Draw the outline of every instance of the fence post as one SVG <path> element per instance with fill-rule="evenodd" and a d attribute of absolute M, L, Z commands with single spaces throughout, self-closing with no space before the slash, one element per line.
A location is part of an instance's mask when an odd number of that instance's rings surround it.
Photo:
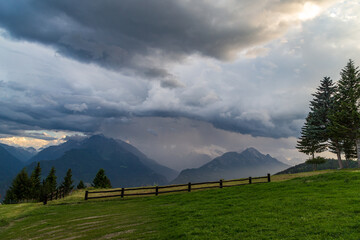
<path fill-rule="evenodd" d="M 88 200 L 88 191 L 86 191 L 85 194 L 85 200 Z"/>
<path fill-rule="evenodd" d="M 124 188 L 122 188 L 121 191 L 121 198 L 124 198 Z"/>
<path fill-rule="evenodd" d="M 252 179 L 253 178 L 249 177 L 249 184 L 252 184 Z"/>
<path fill-rule="evenodd" d="M 53 192 L 51 192 L 50 197 L 51 202 L 53 199 Z"/>
<path fill-rule="evenodd" d="M 223 181 L 224 180 L 220 179 L 220 188 L 223 188 Z"/>
<path fill-rule="evenodd" d="M 65 188 L 62 189 L 63 198 L 65 198 Z"/>
<path fill-rule="evenodd" d="M 156 186 L 156 192 L 155 193 L 157 197 L 158 195 L 158 186 Z"/>
<path fill-rule="evenodd" d="M 58 199 L 59 189 L 56 189 L 56 199 L 55 197 L 56 201 Z M 61 195 L 60 194 L 60 196 L 61 196 Z"/>
<path fill-rule="evenodd" d="M 271 182 L 270 176 L 269 172 L 267 175 L 268 181 L 269 182 Z"/>
<path fill-rule="evenodd" d="M 191 182 L 189 182 L 188 185 L 188 192 L 191 192 Z"/>

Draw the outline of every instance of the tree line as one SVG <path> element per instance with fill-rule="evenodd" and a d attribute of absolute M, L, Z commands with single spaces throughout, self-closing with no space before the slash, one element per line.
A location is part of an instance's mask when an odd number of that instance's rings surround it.
<path fill-rule="evenodd" d="M 320 153 L 325 151 L 329 151 L 336 154 L 340 170 L 343 166 L 342 155 L 345 156 L 347 166 L 349 160 L 357 159 L 360 168 L 360 115 L 359 111 L 360 103 L 360 78 L 359 67 L 355 66 L 354 62 L 350 59 L 344 68 L 340 71 L 340 78 L 337 82 L 333 82 L 330 77 L 325 77 L 320 81 L 320 85 L 314 94 L 312 94 L 313 98 L 310 102 L 310 110 L 305 120 L 305 122 L 301 130 L 301 135 L 296 146 L 298 150 L 310 156 L 306 162 L 316 164 L 324 162 L 324 159 L 320 157 L 315 157 L 315 153 Z"/>
<path fill-rule="evenodd" d="M 12 184 L 7 191 L 4 199 L 3 203 L 7 204 L 23 202 L 28 201 L 43 201 L 45 197 L 54 192 L 60 188 L 64 189 L 65 194 L 69 194 L 74 188 L 73 184 L 74 182 L 72 178 L 72 170 L 69 168 L 63 180 L 58 187 L 56 171 L 53 166 L 45 179 L 41 180 L 41 168 L 38 162 L 36 166 L 29 177 L 26 168 L 23 168 L 12 181 Z M 111 182 L 105 174 L 104 169 L 99 169 L 92 183 L 92 187 L 99 188 L 111 188 Z M 86 188 L 84 183 L 81 179 L 78 185 L 77 184 L 77 189 L 82 189 Z"/>

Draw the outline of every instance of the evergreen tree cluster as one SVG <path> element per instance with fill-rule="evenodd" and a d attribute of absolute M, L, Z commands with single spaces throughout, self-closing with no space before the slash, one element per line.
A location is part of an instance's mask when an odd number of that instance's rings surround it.
<path fill-rule="evenodd" d="M 7 190 L 6 195 L 4 201 L 5 204 L 16 203 L 28 201 L 43 201 L 44 197 L 54 192 L 59 188 L 63 188 L 66 194 L 70 193 L 73 189 L 72 170 L 68 169 L 67 173 L 59 187 L 57 183 L 56 171 L 53 166 L 45 179 L 41 180 L 41 170 L 40 163 L 37 163 L 37 165 L 29 177 L 27 172 L 25 168 L 21 170 L 19 174 L 15 177 L 10 188 Z M 100 169 L 94 178 L 92 186 L 98 188 L 111 188 L 111 184 L 105 173 L 104 169 Z M 82 189 L 86 188 L 85 183 L 81 180 L 77 186 L 77 189 Z"/>
<path fill-rule="evenodd" d="M 314 153 L 320 153 L 328 150 L 336 154 L 340 168 L 344 168 L 340 157 L 344 155 L 347 161 L 358 157 L 358 163 L 360 168 L 360 162 L 358 150 L 360 147 L 360 115 L 359 111 L 360 93 L 360 72 L 358 67 L 356 67 L 353 61 L 349 60 L 348 64 L 340 71 L 340 80 L 335 84 L 329 77 L 325 77 L 321 80 L 320 85 L 317 90 L 313 95 L 313 99 L 310 103 L 310 111 L 301 130 L 301 136 L 296 144 L 299 151 L 312 157 L 306 162 L 317 165 L 324 162 L 322 158 L 316 158 Z"/>

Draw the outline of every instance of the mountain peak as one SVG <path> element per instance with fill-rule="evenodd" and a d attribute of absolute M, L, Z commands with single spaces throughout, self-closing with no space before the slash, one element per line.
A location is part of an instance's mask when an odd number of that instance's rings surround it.
<path fill-rule="evenodd" d="M 143 172 L 149 181 L 152 180 L 159 183 L 165 183 L 167 178 L 170 180 L 174 179 L 178 174 L 177 172 L 158 163 L 154 160 L 148 158 L 147 156 L 131 145 L 119 140 L 104 136 L 103 134 L 95 134 L 95 135 L 84 137 L 70 138 L 65 142 L 59 145 L 49 147 L 43 150 L 31 159 L 31 162 L 40 161 L 47 162 L 55 161 L 59 164 L 66 159 L 71 166 L 72 162 L 68 160 L 70 159 L 75 162 L 88 158 L 88 169 L 94 166 L 103 166 L 101 167 L 110 166 L 108 171 L 112 172 L 115 166 L 121 167 L 120 171 L 126 168 L 129 170 L 128 175 L 136 176 L 138 180 L 135 181 L 140 183 L 141 179 L 146 179 L 146 177 L 142 177 L 136 173 L 136 171 Z M 93 157 L 87 157 L 89 153 L 98 155 L 97 160 Z M 75 177 L 76 170 L 85 168 L 75 168 L 73 169 Z M 130 180 L 122 179 L 126 182 L 132 182 Z M 135 166 L 139 169 L 135 171 Z M 132 168 L 134 172 L 130 172 Z M 116 175 L 115 178 L 120 179 Z"/>
<path fill-rule="evenodd" d="M 250 147 L 246 149 L 241 153 L 247 153 L 257 156 L 259 156 L 264 155 L 256 149 L 252 147 Z"/>
<path fill-rule="evenodd" d="M 93 135 L 90 137 L 84 140 L 83 143 L 92 144 L 97 144 L 95 145 L 102 144 L 108 144 L 115 145 L 117 144 L 115 140 L 112 138 L 105 137 L 103 134 L 96 134 L 98 135 Z"/>
<path fill-rule="evenodd" d="M 104 138 L 108 139 L 110 138 L 106 137 L 102 134 L 93 134 L 95 135 L 91 135 L 90 138 Z"/>
<path fill-rule="evenodd" d="M 106 137 L 102 134 L 96 134 L 91 136 L 87 139 L 90 140 L 109 140 L 113 138 L 108 138 Z"/>
<path fill-rule="evenodd" d="M 189 169 L 182 171 L 178 177 L 172 182 L 176 184 L 179 183 L 194 182 L 215 181 L 219 179 L 233 179 L 254 176 L 264 176 L 268 173 L 276 173 L 288 167 L 288 166 L 271 157 L 270 155 L 265 155 L 259 152 L 257 149 L 250 147 L 240 153 L 234 152 L 227 152 L 199 168 Z"/>

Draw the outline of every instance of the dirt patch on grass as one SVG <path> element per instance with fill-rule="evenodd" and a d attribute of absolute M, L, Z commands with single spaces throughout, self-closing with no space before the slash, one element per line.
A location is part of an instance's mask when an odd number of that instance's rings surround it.
<path fill-rule="evenodd" d="M 61 233 L 65 230 L 61 229 L 57 229 L 52 231 L 46 232 L 45 232 L 40 235 L 39 236 L 40 239 L 48 239 L 52 238 L 51 239 L 55 237 L 58 237 L 60 233 Z"/>
<path fill-rule="evenodd" d="M 116 229 L 125 228 L 132 227 L 144 224 L 145 223 L 136 223 L 132 224 L 122 225 L 114 227 Z"/>
<path fill-rule="evenodd" d="M 94 225 L 99 223 L 103 223 L 105 221 L 95 221 L 93 222 L 88 222 L 80 224 L 77 224 L 76 227 L 80 227 L 85 226 Z"/>
<path fill-rule="evenodd" d="M 43 228 L 37 231 L 38 232 L 40 233 L 41 232 L 52 230 L 57 229 L 61 227 L 59 224 L 58 226 L 48 227 Z"/>
<path fill-rule="evenodd" d="M 100 238 L 103 239 L 113 239 L 111 238 L 117 237 L 124 234 L 132 233 L 136 230 L 132 229 L 129 229 L 129 230 L 118 232 L 105 235 Z"/>
<path fill-rule="evenodd" d="M 46 232 L 45 236 L 46 235 L 52 235 L 56 233 L 62 232 L 64 230 L 62 229 L 56 229 L 58 230 L 49 231 L 51 232 Z"/>
<path fill-rule="evenodd" d="M 70 220 L 67 222 L 72 222 L 86 220 L 101 218 L 105 217 L 114 216 L 118 216 L 115 214 L 116 215 L 112 214 L 111 214 L 109 215 L 103 215 L 93 216 L 81 218 L 73 219 L 74 220 Z"/>
<path fill-rule="evenodd" d="M 47 223 L 47 221 L 43 220 L 41 221 L 40 221 L 37 223 L 29 226 L 22 229 L 22 231 L 27 230 L 31 228 L 33 228 Z"/>
<path fill-rule="evenodd" d="M 71 240 L 82 237 L 80 236 L 74 236 L 72 237 L 65 238 L 61 238 L 59 239 L 66 240 Z"/>

